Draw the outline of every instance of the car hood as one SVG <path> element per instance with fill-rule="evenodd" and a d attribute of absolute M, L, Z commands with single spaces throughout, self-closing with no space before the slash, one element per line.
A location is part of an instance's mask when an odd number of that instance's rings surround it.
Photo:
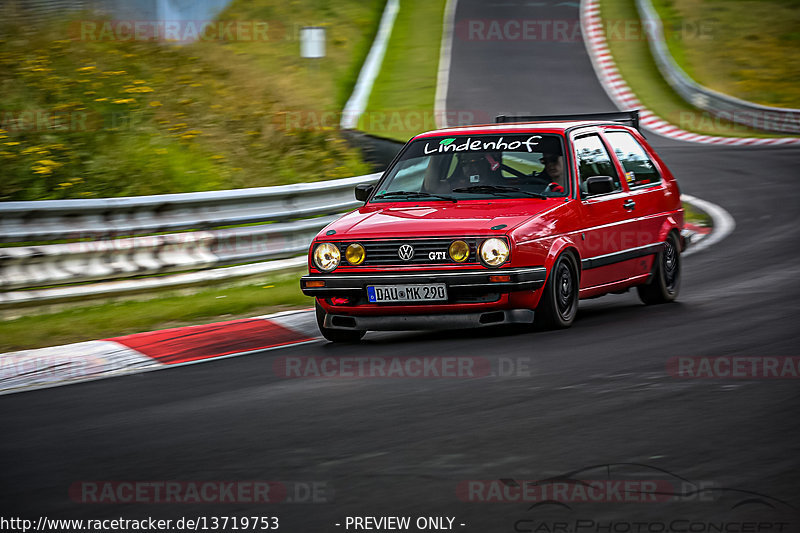
<path fill-rule="evenodd" d="M 335 235 L 331 239 L 346 237 L 350 239 L 371 238 L 457 236 L 478 235 L 497 232 L 492 227 L 504 224 L 503 233 L 510 231 L 529 219 L 564 203 L 564 198 L 537 199 L 533 198 L 477 201 L 461 201 L 457 203 L 443 202 L 370 204 L 348 214 L 324 228 L 321 236 L 335 229 Z"/>

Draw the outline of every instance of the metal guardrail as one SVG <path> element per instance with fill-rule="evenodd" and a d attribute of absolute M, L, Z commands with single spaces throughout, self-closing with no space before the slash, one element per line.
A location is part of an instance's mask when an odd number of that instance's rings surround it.
<path fill-rule="evenodd" d="M 678 65 L 669 52 L 665 40 L 661 21 L 650 0 L 636 0 L 637 8 L 645 30 L 653 56 L 662 75 L 672 88 L 689 103 L 718 117 L 761 130 L 796 134 L 800 133 L 800 109 L 790 109 L 765 106 L 742 100 L 707 88 L 694 81 Z"/>
<path fill-rule="evenodd" d="M 272 187 L 120 198 L 23 202 L 5 202 L 0 205 L 0 243 L 111 237 L 147 234 L 289 220 L 342 212 L 360 205 L 351 193 L 356 184 L 378 179 L 380 173 L 321 182 L 295 184 Z"/>
<path fill-rule="evenodd" d="M 97 287 L 85 286 L 84 290 L 68 287 L 32 291 L 18 289 L 74 284 L 81 282 L 106 282 L 128 278 L 209 269 L 215 269 L 207 275 L 195 275 L 191 279 L 198 283 L 214 279 L 252 274 L 260 269 L 229 266 L 266 262 L 305 254 L 314 235 L 341 213 L 361 205 L 354 197 L 353 190 L 356 184 L 376 182 L 381 173 L 330 181 L 248 189 L 122 198 L 0 203 L 0 241 L 7 243 L 65 240 L 69 243 L 0 247 L 0 292 L 0 305 L 19 304 L 98 292 Z M 170 286 L 169 279 L 162 279 L 156 286 Z M 185 274 L 174 283 L 186 285 Z M 136 288 L 131 284 L 125 284 L 126 290 Z"/>

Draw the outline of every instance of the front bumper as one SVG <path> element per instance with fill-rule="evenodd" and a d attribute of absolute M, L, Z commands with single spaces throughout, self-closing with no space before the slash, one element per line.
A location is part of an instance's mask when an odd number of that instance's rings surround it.
<path fill-rule="evenodd" d="M 428 330 L 443 329 L 471 329 L 481 327 L 515 324 L 529 324 L 533 322 L 534 316 L 534 311 L 527 309 L 510 309 L 481 312 L 414 315 L 364 316 L 352 316 L 327 313 L 324 319 L 325 328 L 342 330 L 381 331 Z"/>
<path fill-rule="evenodd" d="M 367 285 L 422 284 L 444 283 L 447 287 L 450 303 L 456 303 L 459 297 L 482 292 L 505 293 L 516 291 L 539 289 L 546 281 L 546 269 L 542 267 L 522 267 L 491 270 L 485 269 L 477 270 L 416 271 L 404 273 L 378 273 L 374 272 L 329 274 L 311 274 L 301 277 L 300 283 L 302 291 L 305 295 L 319 298 L 344 297 L 356 299 L 365 298 Z M 508 281 L 490 281 L 490 276 L 509 276 Z M 324 287 L 307 287 L 309 281 L 324 282 Z"/>

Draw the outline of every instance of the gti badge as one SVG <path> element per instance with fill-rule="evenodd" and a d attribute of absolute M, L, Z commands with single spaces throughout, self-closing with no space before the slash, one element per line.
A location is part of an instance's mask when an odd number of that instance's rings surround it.
<path fill-rule="evenodd" d="M 400 247 L 398 251 L 398 255 L 402 260 L 407 261 L 411 260 L 414 255 L 414 250 L 412 246 L 408 244 L 405 244 Z"/>

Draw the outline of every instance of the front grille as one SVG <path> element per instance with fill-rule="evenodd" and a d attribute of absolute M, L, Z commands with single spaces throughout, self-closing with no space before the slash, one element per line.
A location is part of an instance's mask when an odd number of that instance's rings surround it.
<path fill-rule="evenodd" d="M 365 247 L 365 260 L 360 266 L 409 265 L 421 265 L 474 264 L 478 263 L 477 250 L 479 244 L 482 239 L 478 238 L 439 238 L 435 239 L 422 239 L 408 240 L 404 239 L 377 241 L 362 241 L 340 242 L 334 243 L 339 247 L 342 257 L 342 265 L 349 265 L 345 258 L 345 251 L 348 245 L 354 242 L 358 242 Z M 463 240 L 469 245 L 470 251 L 469 258 L 464 263 L 457 263 L 449 257 L 448 249 L 453 240 Z M 410 260 L 402 260 L 398 253 L 402 245 L 409 245 L 413 247 L 414 253 Z"/>

